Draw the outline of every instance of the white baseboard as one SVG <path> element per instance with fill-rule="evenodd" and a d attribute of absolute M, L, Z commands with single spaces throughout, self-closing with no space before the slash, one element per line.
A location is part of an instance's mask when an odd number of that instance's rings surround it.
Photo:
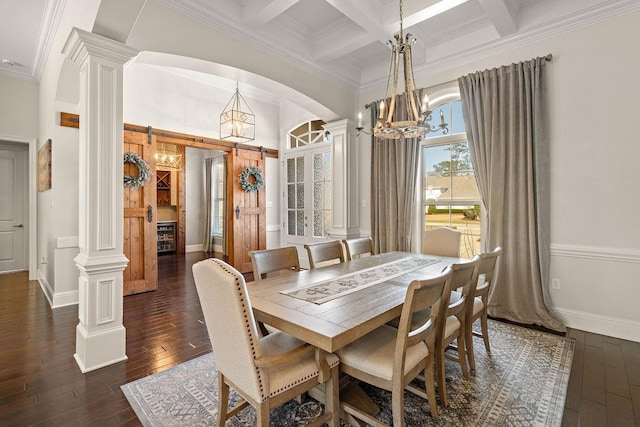
<path fill-rule="evenodd" d="M 79 292 L 76 290 L 72 291 L 55 293 L 46 278 L 40 270 L 38 270 L 38 281 L 43 293 L 52 309 L 72 305 L 77 305 L 79 302 Z"/>
<path fill-rule="evenodd" d="M 202 252 L 203 250 L 203 245 L 201 244 L 198 244 L 194 245 L 186 245 L 185 247 L 185 251 L 186 253 L 195 252 Z"/>
<path fill-rule="evenodd" d="M 563 320 L 568 327 L 594 333 L 623 339 L 638 342 L 640 342 L 640 322 L 596 314 L 560 308 L 551 309 Z"/>
<path fill-rule="evenodd" d="M 38 270 L 38 279 L 37 279 L 39 283 L 43 293 L 48 301 L 50 306 L 52 307 L 53 305 L 53 291 L 48 281 L 41 270 Z"/>
<path fill-rule="evenodd" d="M 54 293 L 53 298 L 53 303 L 51 308 L 57 308 L 71 305 L 75 305 L 79 304 L 79 293 L 76 289 L 75 291 L 71 291 L 58 293 Z"/>

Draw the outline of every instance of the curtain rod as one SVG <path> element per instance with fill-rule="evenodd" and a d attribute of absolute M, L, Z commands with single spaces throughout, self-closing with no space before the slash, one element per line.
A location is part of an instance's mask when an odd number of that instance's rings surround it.
<path fill-rule="evenodd" d="M 553 54 L 548 54 L 540 58 L 544 58 L 546 62 L 552 62 L 553 56 Z M 383 99 L 379 99 L 381 100 L 374 101 L 365 105 L 365 109 L 367 109 L 371 107 L 372 105 L 377 104 Z"/>

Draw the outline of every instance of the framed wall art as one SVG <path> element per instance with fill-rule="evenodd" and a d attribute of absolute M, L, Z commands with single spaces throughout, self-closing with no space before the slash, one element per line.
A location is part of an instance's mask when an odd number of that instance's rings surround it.
<path fill-rule="evenodd" d="M 52 142 L 49 138 L 46 143 L 37 151 L 37 174 L 38 172 L 37 181 L 38 182 L 37 191 L 40 192 L 51 189 L 52 182 L 51 173 L 51 151 Z"/>

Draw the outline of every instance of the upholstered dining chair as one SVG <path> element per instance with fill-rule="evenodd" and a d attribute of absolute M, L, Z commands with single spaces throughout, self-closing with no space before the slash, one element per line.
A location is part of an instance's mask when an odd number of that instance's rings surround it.
<path fill-rule="evenodd" d="M 313 347 L 283 332 L 277 332 L 261 338 L 253 315 L 244 277 L 235 269 L 221 260 L 211 258 L 194 264 L 192 268 L 196 286 L 218 371 L 219 408 L 217 426 L 222 427 L 227 420 L 249 405 L 256 409 L 257 426 L 265 427 L 269 425 L 269 410 L 279 406 L 318 385 L 320 370 L 316 361 Z M 325 422 L 332 426 L 339 427 L 338 387 L 339 359 L 333 354 L 328 354 L 326 358 L 330 368 L 330 376 L 325 383 L 326 397 L 326 412 L 310 425 L 320 425 Z M 232 408 L 228 409 L 229 387 L 233 387 L 244 400 Z"/>
<path fill-rule="evenodd" d="M 423 237 L 422 248 L 422 253 L 441 256 L 456 257 L 460 257 L 460 252 L 461 232 L 444 227 L 424 231 Z"/>
<path fill-rule="evenodd" d="M 299 271 L 300 267 L 297 249 L 293 246 L 278 248 L 254 251 L 249 252 L 252 262 L 254 280 L 261 280 L 270 273 L 290 271 Z"/>
<path fill-rule="evenodd" d="M 437 416 L 437 408 L 433 367 L 436 348 L 437 315 L 444 289 L 451 286 L 452 269 L 448 267 L 439 275 L 430 279 L 412 281 L 407 290 L 402 310 L 398 329 L 384 325 L 337 351 L 340 361 L 340 369 L 344 374 L 392 392 L 392 413 L 394 426 L 404 426 L 404 389 L 408 390 L 427 399 L 432 416 Z M 378 420 L 361 412 L 346 402 L 342 402 L 342 410 L 374 426 L 385 426 Z M 430 316 L 418 325 L 411 325 L 414 312 L 423 312 L 432 307 Z M 426 392 L 409 383 L 422 372 L 424 375 Z"/>
<path fill-rule="evenodd" d="M 337 240 L 334 241 L 305 244 L 304 247 L 307 253 L 309 261 L 310 269 L 314 269 L 320 265 L 326 264 L 330 261 L 344 262 L 345 258 L 343 253 L 342 244 Z"/>
<path fill-rule="evenodd" d="M 477 255 L 469 261 L 462 263 L 455 263 L 450 266 L 453 272 L 451 280 L 445 288 L 440 303 L 438 318 L 438 327 L 436 335 L 436 372 L 439 398 L 443 406 L 448 406 L 445 375 L 445 357 L 458 362 L 464 378 L 468 378 L 468 372 L 466 363 L 465 342 L 464 330 L 467 299 L 464 292 L 452 299 L 452 289 L 470 288 L 480 257 Z M 456 340 L 457 357 L 446 352 L 447 348 Z"/>
<path fill-rule="evenodd" d="M 469 299 L 472 303 L 467 302 L 467 311 L 465 315 L 465 341 L 466 351 L 470 369 L 475 371 L 475 360 L 473 346 L 473 335 L 483 338 L 486 351 L 490 353 L 490 348 L 488 334 L 487 311 L 489 291 L 494 281 L 494 274 L 496 270 L 498 258 L 502 253 L 501 247 L 496 247 L 493 251 L 489 252 L 481 253 L 476 272 L 468 291 L 474 297 Z M 481 333 L 473 332 L 473 325 L 479 318 L 481 322 Z M 452 293 L 452 300 L 457 298 L 456 293 Z M 465 290 L 463 287 L 463 294 Z"/>
<path fill-rule="evenodd" d="M 366 254 L 373 255 L 374 253 L 373 241 L 371 236 L 364 237 L 347 239 L 342 240 L 346 250 L 346 260 L 349 261 Z"/>

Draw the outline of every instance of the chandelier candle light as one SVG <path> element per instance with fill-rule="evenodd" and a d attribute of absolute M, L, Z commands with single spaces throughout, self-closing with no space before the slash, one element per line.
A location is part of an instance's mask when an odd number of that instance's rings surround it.
<path fill-rule="evenodd" d="M 392 53 L 385 97 L 379 104 L 379 115 L 376 125 L 372 130 L 375 137 L 382 139 L 393 139 L 420 138 L 437 128 L 442 129 L 444 134 L 448 132 L 443 113 L 440 114 L 441 123 L 435 127 L 429 123 L 432 112 L 429 108 L 429 101 L 426 93 L 421 103 L 420 112 L 418 111 L 412 64 L 411 45 L 418 41 L 409 32 L 404 36 L 403 19 L 403 0 L 400 0 L 400 32 L 394 36 L 394 40 L 390 40 L 386 43 L 391 46 Z M 407 120 L 399 121 L 393 121 L 393 116 L 395 111 L 400 61 L 400 56 L 403 56 L 403 64 Z M 361 111 L 358 115 L 358 135 L 363 132 Z M 388 96 L 391 83 L 391 96 Z M 389 99 L 389 106 L 384 102 Z"/>

